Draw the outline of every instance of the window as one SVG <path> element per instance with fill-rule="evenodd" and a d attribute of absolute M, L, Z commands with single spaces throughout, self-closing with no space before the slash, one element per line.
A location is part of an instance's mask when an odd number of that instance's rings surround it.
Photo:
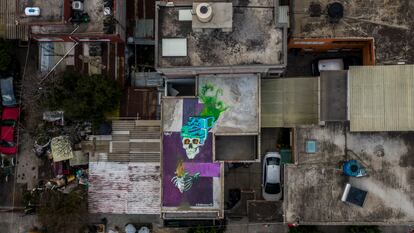
<path fill-rule="evenodd" d="M 272 157 L 273 158 L 268 158 L 267 161 L 268 165 L 280 165 L 280 158 L 276 158 Z"/>
<path fill-rule="evenodd" d="M 269 194 L 276 194 L 280 193 L 281 189 L 280 187 L 280 183 L 272 184 L 273 183 L 268 183 L 265 188 L 265 192 Z"/>

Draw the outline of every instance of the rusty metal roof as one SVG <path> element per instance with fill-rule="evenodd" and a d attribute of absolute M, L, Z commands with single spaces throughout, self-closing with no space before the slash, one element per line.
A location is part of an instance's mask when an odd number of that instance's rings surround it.
<path fill-rule="evenodd" d="M 11 39 L 28 40 L 28 27 L 25 25 L 17 25 L 16 22 L 17 15 L 16 14 L 16 0 L 0 0 L 0 38 Z"/>
<path fill-rule="evenodd" d="M 106 162 L 89 162 L 89 179 L 90 185 L 88 191 L 88 195 L 89 213 L 95 213 L 130 214 L 160 214 L 160 163 L 128 163 Z"/>

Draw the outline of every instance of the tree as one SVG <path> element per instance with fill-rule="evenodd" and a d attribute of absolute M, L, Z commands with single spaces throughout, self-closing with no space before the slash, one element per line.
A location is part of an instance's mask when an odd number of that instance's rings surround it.
<path fill-rule="evenodd" d="M 41 197 L 38 215 L 40 221 L 47 230 L 48 233 L 75 233 L 80 231 L 88 222 L 88 214 L 86 192 L 85 190 L 81 190 L 73 191 L 67 194 L 61 192 L 56 190 L 45 190 Z"/>
<path fill-rule="evenodd" d="M 383 232 L 378 228 L 379 227 L 374 225 L 368 226 L 360 225 L 358 226 L 349 226 L 348 228 L 348 232 L 351 233 L 379 233 Z"/>
<path fill-rule="evenodd" d="M 1 39 L 0 40 L 0 71 L 6 71 L 9 67 L 12 61 L 12 56 L 10 50 L 10 46 L 5 40 Z"/>
<path fill-rule="evenodd" d="M 105 114 L 114 110 L 118 107 L 121 97 L 121 90 L 116 81 L 105 76 L 101 75 L 84 76 L 71 72 L 65 72 L 59 81 L 49 92 L 47 103 L 48 107 L 54 110 L 64 110 L 66 118 L 76 121 L 91 121 L 94 125 L 96 127 L 104 121 Z"/>

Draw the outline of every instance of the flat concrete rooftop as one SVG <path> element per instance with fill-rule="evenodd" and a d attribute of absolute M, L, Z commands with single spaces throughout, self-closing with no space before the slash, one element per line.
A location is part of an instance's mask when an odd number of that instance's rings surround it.
<path fill-rule="evenodd" d="M 158 25 L 156 25 L 158 37 L 158 62 L 157 66 L 161 68 L 186 67 L 200 67 L 211 66 L 215 67 L 228 66 L 261 65 L 283 65 L 284 37 L 284 30 L 277 28 L 274 16 L 275 7 L 273 5 L 273 1 L 233 1 L 233 19 L 231 32 L 224 32 L 220 29 L 205 29 L 201 32 L 193 31 L 192 26 L 192 21 L 178 21 L 179 10 L 188 9 L 192 9 L 192 1 L 186 1 L 173 7 L 160 6 L 158 10 Z M 183 38 L 187 39 L 187 56 L 181 57 L 162 57 L 162 38 Z"/>
<path fill-rule="evenodd" d="M 344 17 L 336 24 L 329 23 L 328 17 L 324 13 L 319 17 L 310 17 L 309 7 L 312 2 L 316 2 L 321 5 L 322 11 L 326 11 L 326 5 L 334 1 L 329 0 L 295 0 L 290 1 L 292 10 L 294 17 L 291 17 L 292 23 L 291 27 L 292 37 L 317 38 L 365 37 L 374 37 L 376 55 L 376 63 L 381 64 L 395 64 L 400 61 L 409 64 L 414 64 L 414 41 L 412 40 L 414 33 L 414 28 L 412 27 L 413 17 L 411 13 L 414 11 L 414 2 L 404 0 L 382 1 L 371 0 L 367 1 L 359 0 L 337 0 L 334 2 L 339 2 L 343 4 L 344 8 Z"/>
<path fill-rule="evenodd" d="M 414 222 L 414 153 L 412 144 L 414 137 L 414 133 L 349 133 L 349 126 L 339 123 L 329 123 L 324 127 L 316 127 L 297 128 L 295 134 L 296 164 L 286 165 L 285 170 L 285 221 L 312 224 L 370 224 L 406 224 Z M 346 182 L 368 192 L 363 208 L 350 204 L 346 204 L 340 201 Z M 350 159 L 355 159 L 361 162 L 367 169 L 369 176 L 360 178 L 352 178 L 341 175 L 338 163 Z M 305 152 L 305 142 L 310 139 L 317 141 L 317 153 L 311 154 Z"/>
<path fill-rule="evenodd" d="M 125 29 L 125 19 L 126 5 L 125 0 L 113 0 L 114 7 L 111 8 L 111 15 L 104 15 L 105 2 L 101 0 L 88 0 L 84 2 L 84 12 L 89 15 L 90 21 L 86 23 L 74 24 L 67 22 L 71 16 L 71 9 L 65 13 L 68 18 L 60 24 L 46 23 L 38 23 L 31 27 L 32 33 L 37 34 L 59 35 L 64 34 L 84 35 L 92 38 L 95 36 L 105 34 L 109 35 L 116 34 L 120 34 L 122 39 Z M 63 11 L 63 2 L 61 6 L 55 6 L 51 3 L 49 7 L 54 9 L 54 11 L 60 10 Z M 48 0 L 44 0 L 41 2 L 55 2 Z M 66 6 L 65 2 L 65 9 L 72 6 Z M 29 19 L 35 18 L 33 16 Z M 57 1 L 62 2 L 64 1 Z"/>
<path fill-rule="evenodd" d="M 46 23 L 63 23 L 64 19 L 65 0 L 17 0 L 17 10 L 19 19 L 19 23 L 27 24 Z M 40 7 L 40 16 L 25 16 L 25 7 Z"/>

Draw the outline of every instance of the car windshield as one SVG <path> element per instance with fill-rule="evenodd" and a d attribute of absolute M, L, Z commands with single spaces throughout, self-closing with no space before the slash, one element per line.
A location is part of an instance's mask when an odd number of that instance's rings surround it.
<path fill-rule="evenodd" d="M 13 78 L 12 77 L 5 79 L 1 79 L 0 81 L 2 100 L 2 104 L 5 106 L 12 106 L 16 105 L 16 100 L 14 95 L 13 86 Z"/>
<path fill-rule="evenodd" d="M 267 183 L 265 188 L 265 192 L 269 194 L 276 194 L 280 193 L 280 183 L 272 184 L 274 183 Z"/>
<path fill-rule="evenodd" d="M 15 143 L 13 142 L 9 142 L 2 140 L 0 142 L 0 146 L 5 147 L 14 147 L 15 145 Z"/>
<path fill-rule="evenodd" d="M 267 158 L 267 161 L 268 165 L 280 165 L 280 160 L 279 158 L 271 157 L 272 158 Z"/>

